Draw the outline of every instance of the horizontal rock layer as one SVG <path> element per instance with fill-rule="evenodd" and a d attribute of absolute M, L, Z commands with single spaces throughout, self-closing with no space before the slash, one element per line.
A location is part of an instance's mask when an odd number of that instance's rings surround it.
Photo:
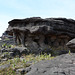
<path fill-rule="evenodd" d="M 53 34 L 58 35 L 64 34 L 62 35 L 68 35 L 72 37 L 75 37 L 74 33 L 75 35 L 75 28 L 74 30 L 75 26 L 75 20 L 63 18 L 49 18 L 43 19 L 39 17 L 31 17 L 33 18 L 19 19 L 15 19 L 11 21 L 9 21 L 9 26 L 7 30 L 8 31 L 12 31 L 13 29 L 16 30 L 20 30 L 25 32 L 29 31 L 31 33 L 38 33 L 42 34 L 40 33 L 45 34 L 52 34 L 55 35 Z"/>
<path fill-rule="evenodd" d="M 17 45 L 21 44 L 23 46 L 27 47 L 31 52 L 34 51 L 34 52 L 37 51 L 39 52 L 44 50 L 48 51 L 46 50 L 50 51 L 50 48 L 55 47 L 61 49 L 65 49 L 66 47 L 66 43 L 71 39 L 75 37 L 75 20 L 63 18 L 49 18 L 43 19 L 39 17 L 31 17 L 33 18 L 20 19 L 16 19 L 9 21 L 9 25 L 6 32 L 10 35 L 14 35 L 13 36 L 15 40 L 15 42 Z"/>

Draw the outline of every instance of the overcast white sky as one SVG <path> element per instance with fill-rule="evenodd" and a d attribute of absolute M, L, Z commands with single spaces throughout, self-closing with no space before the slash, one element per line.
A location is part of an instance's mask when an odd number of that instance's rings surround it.
<path fill-rule="evenodd" d="M 44 18 L 51 17 L 62 17 L 75 19 L 75 0 L 0 0 L 0 37 L 4 31 L 5 31 L 8 26 L 8 21 L 9 21 L 13 19 L 22 19 L 30 17 L 40 17 Z"/>

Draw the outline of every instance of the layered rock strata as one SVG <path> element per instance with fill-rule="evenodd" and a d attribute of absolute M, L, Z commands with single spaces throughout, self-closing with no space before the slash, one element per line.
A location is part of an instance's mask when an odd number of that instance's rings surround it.
<path fill-rule="evenodd" d="M 39 17 L 31 17 L 33 18 L 20 19 L 16 19 L 9 21 L 9 25 L 6 32 L 10 35 L 12 35 L 14 37 L 16 45 L 20 45 L 21 44 L 23 46 L 28 48 L 28 50 L 33 51 L 37 51 L 48 50 L 49 52 L 50 48 L 59 48 L 63 49 L 66 48 L 66 43 L 71 39 L 75 37 L 75 20 L 63 18 L 49 18 L 43 19 Z"/>

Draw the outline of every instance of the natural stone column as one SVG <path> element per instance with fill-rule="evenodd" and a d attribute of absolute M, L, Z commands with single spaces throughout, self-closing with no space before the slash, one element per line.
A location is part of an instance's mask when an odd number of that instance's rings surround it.
<path fill-rule="evenodd" d="M 18 42 L 17 40 L 19 46 L 21 43 L 20 35 L 18 35 Z"/>
<path fill-rule="evenodd" d="M 21 40 L 21 44 L 24 48 L 25 46 L 25 36 L 24 32 L 19 33 L 22 34 L 20 36 Z"/>
<path fill-rule="evenodd" d="M 21 44 L 20 37 L 19 36 L 21 35 L 17 34 L 17 45 L 20 45 Z"/>
<path fill-rule="evenodd" d="M 46 44 L 44 43 L 45 37 L 44 35 L 39 35 L 39 39 L 38 43 L 41 49 L 43 50 L 48 48 Z"/>
<path fill-rule="evenodd" d="M 17 45 L 17 36 L 15 31 L 13 31 L 13 36 L 14 44 Z"/>

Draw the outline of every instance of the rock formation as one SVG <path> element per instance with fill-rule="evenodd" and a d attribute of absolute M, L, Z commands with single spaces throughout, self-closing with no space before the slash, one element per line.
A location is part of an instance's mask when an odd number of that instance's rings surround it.
<path fill-rule="evenodd" d="M 5 44 L 7 45 L 11 45 L 9 44 L 14 45 L 13 36 L 8 35 L 5 31 L 0 38 L 1 39 L 0 42 L 0 47 Z"/>
<path fill-rule="evenodd" d="M 70 51 L 75 53 L 75 38 L 71 40 L 66 44 L 70 49 Z"/>
<path fill-rule="evenodd" d="M 31 65 L 32 66 L 25 68 L 27 69 L 23 69 L 23 71 L 28 72 L 26 75 L 75 75 L 75 53 L 70 53 L 72 54 L 65 54 L 58 56 L 55 58 L 51 60 L 43 60 L 35 64 Z"/>
<path fill-rule="evenodd" d="M 75 38 L 71 40 L 66 44 L 69 48 L 75 48 Z"/>
<path fill-rule="evenodd" d="M 71 39 L 75 37 L 75 20 L 63 18 L 49 18 L 43 19 L 39 17 L 31 17 L 33 18 L 20 19 L 16 19 L 9 21 L 9 25 L 6 32 L 10 35 L 14 36 L 15 41 L 16 45 L 22 44 L 20 45 L 27 47 L 29 51 L 30 49 L 31 53 L 32 51 L 34 52 L 38 51 L 39 52 L 45 50 L 47 51 L 48 50 L 49 52 L 50 48 L 54 47 L 57 48 L 61 47 L 61 49 L 67 48 L 66 47 L 66 43 Z"/>

